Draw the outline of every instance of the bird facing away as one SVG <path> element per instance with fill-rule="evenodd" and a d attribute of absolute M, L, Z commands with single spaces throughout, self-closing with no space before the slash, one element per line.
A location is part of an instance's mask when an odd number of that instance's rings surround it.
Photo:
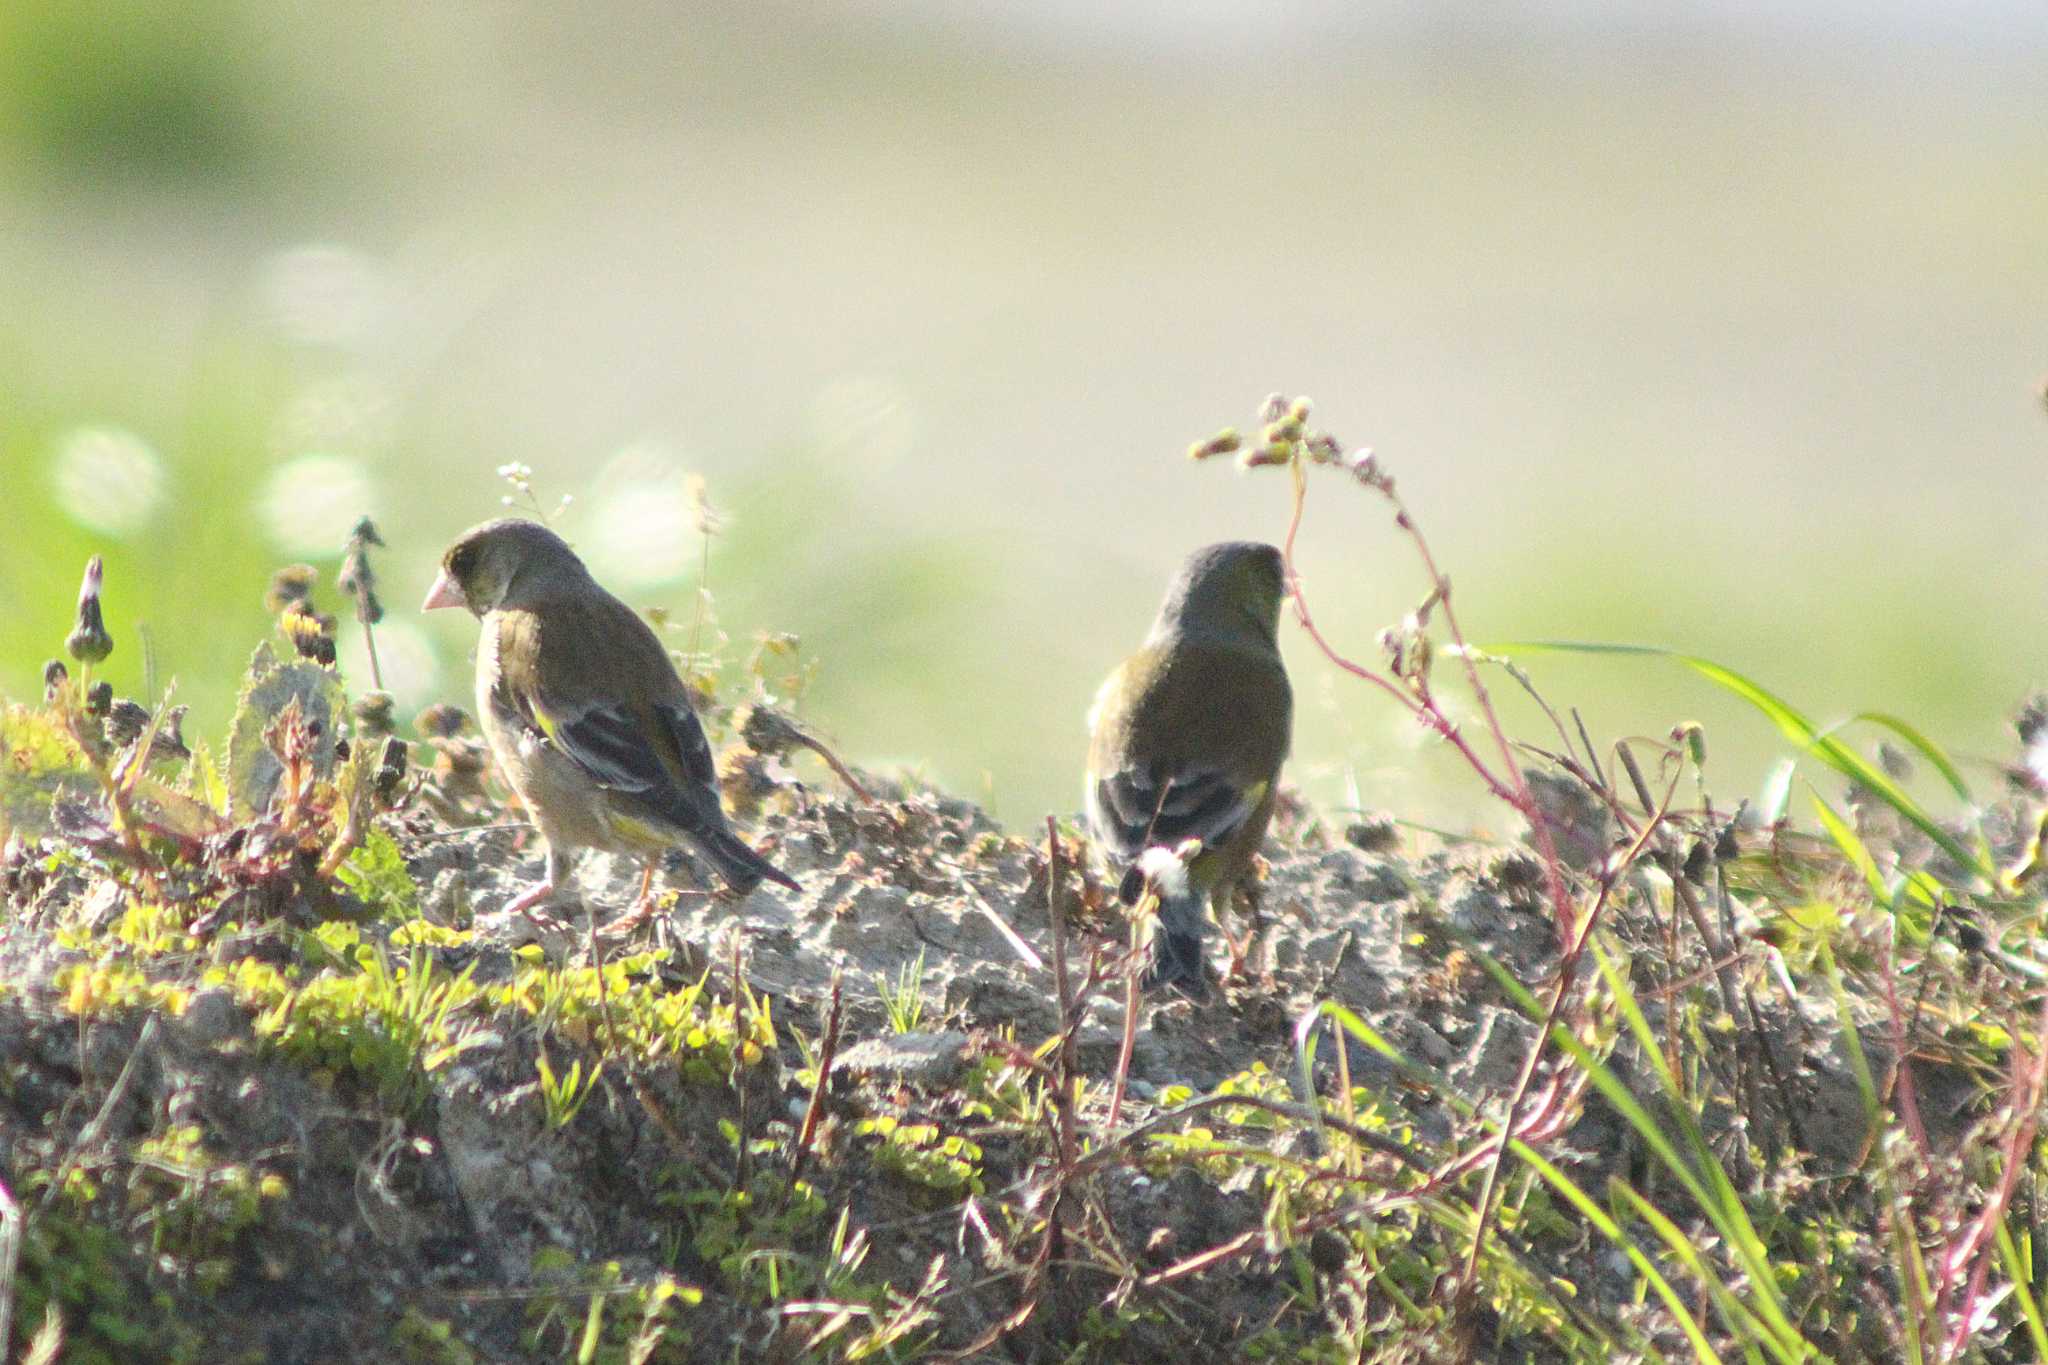
<path fill-rule="evenodd" d="M 472 528 L 449 547 L 422 610 L 465 606 L 483 622 L 475 682 L 480 725 L 501 768 L 540 828 L 547 847 L 545 880 L 513 901 L 508 910 L 528 913 L 566 884 L 570 851 L 590 847 L 645 859 L 645 875 L 635 908 L 614 930 L 644 920 L 652 911 L 649 893 L 656 860 L 678 841 L 688 842 L 711 862 L 734 891 L 745 895 L 767 877 L 794 891 L 798 885 L 731 833 L 721 806 L 712 753 L 682 681 L 654 631 L 637 613 L 597 583 L 565 541 L 538 522 L 507 517 Z"/>
<path fill-rule="evenodd" d="M 1175 576 L 1144 644 L 1104 680 L 1090 715 L 1091 740 L 1084 796 L 1092 836 L 1125 875 L 1121 895 L 1135 903 L 1143 884 L 1136 871 L 1158 872 L 1161 903 L 1144 985 L 1170 986 L 1198 999 L 1208 993 L 1203 943 L 1206 910 L 1244 879 L 1267 828 L 1291 734 L 1291 689 L 1276 645 L 1280 604 L 1286 590 L 1284 562 L 1277 548 L 1261 543 L 1227 542 L 1198 549 Z M 1201 850 L 1181 868 L 1171 855 L 1189 839 L 1201 840 Z"/>

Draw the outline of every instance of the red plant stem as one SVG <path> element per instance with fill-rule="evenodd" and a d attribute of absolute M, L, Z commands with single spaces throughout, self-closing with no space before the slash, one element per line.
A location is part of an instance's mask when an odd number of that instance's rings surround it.
<path fill-rule="evenodd" d="M 2048 1089 L 2048 997 L 2043 997 L 2034 1052 L 2026 1076 L 2015 1078 L 2015 1121 L 2002 1151 L 2003 1166 L 1998 1188 L 1963 1236 L 1943 1256 L 1935 1301 L 1940 1302 L 1960 1264 L 1975 1259 L 1968 1284 L 1956 1311 L 1945 1354 L 1952 1358 L 1965 1343 L 1974 1304 L 1982 1297 L 1996 1243 L 1991 1231 L 2006 1212 L 2034 1141 L 2044 1089 Z"/>
<path fill-rule="evenodd" d="M 1509 781 L 1502 781 L 1472 747 L 1459 726 L 1443 713 L 1433 697 L 1417 698 L 1386 677 L 1343 656 L 1328 641 L 1316 625 L 1295 566 L 1294 549 L 1305 511 L 1306 473 L 1299 456 L 1289 464 L 1293 483 L 1292 512 L 1282 551 L 1291 595 L 1300 623 L 1320 651 L 1335 666 L 1382 689 L 1455 748 L 1496 798 L 1511 806 L 1528 821 L 1542 859 L 1560 938 L 1568 937 L 1574 910 L 1547 822 L 1535 802 L 1474 663 L 1451 604 L 1448 583 L 1441 574 L 1424 537 L 1398 496 L 1389 490 L 1377 490 L 1395 506 L 1397 523 L 1414 543 L 1440 601 L 1451 638 L 1458 645 L 1470 683 L 1501 753 Z"/>
<path fill-rule="evenodd" d="M 1514 1129 L 1516 1113 L 1524 1099 L 1574 983 L 1583 952 L 1615 885 L 1615 877 L 1606 877 L 1582 924 L 1566 938 L 1556 985 L 1542 1025 L 1531 1044 L 1510 1095 L 1502 1120 L 1503 1135 L 1483 1180 L 1480 1196 L 1475 1206 L 1476 1224 L 1472 1244 L 1466 1261 L 1463 1284 L 1469 1289 L 1474 1283 L 1491 1213 L 1492 1200 L 1504 1167 Z M 1665 805 L 1646 821 L 1616 866 L 1624 869 L 1633 863 L 1660 827 L 1677 784 L 1677 778 L 1665 796 Z"/>

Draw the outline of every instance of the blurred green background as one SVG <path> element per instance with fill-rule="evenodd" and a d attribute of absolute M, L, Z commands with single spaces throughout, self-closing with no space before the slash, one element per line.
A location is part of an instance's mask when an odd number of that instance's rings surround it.
<path fill-rule="evenodd" d="M 1376 447 L 1427 526 L 1475 638 L 1578 637 L 1681 645 L 1746 670 L 1824 717 L 1883 706 L 1970 756 L 2001 751 L 2005 713 L 2044 669 L 2043 413 L 2032 388 L 2048 360 L 2048 11 L 2037 5 L 1536 4 L 956 4 L 527 6 L 452 0 L 321 7 L 242 0 L 7 0 L 0 27 L 0 692 L 28 697 L 67 629 L 80 565 L 104 550 L 117 685 L 140 689 L 139 621 L 203 729 L 222 722 L 272 567 L 299 558 L 332 569 L 349 522 L 369 510 L 387 535 L 385 657 L 405 706 L 466 694 L 473 625 L 414 614 L 443 542 L 499 508 L 501 462 L 529 463 L 543 502 L 574 495 L 561 527 L 630 600 L 688 613 L 698 568 L 684 479 L 700 473 L 731 523 L 711 554 L 711 588 L 736 658 L 759 629 L 796 631 L 822 671 L 803 708 L 855 760 L 910 762 L 1017 823 L 1076 805 L 1083 715 L 1099 675 L 1140 636 L 1171 566 L 1196 542 L 1283 533 L 1286 480 L 1185 463 L 1186 442 L 1250 417 L 1265 391 L 1307 392 L 1340 437 Z M 1300 705 L 1295 773 L 1314 796 L 1495 828 L 1501 817 L 1380 697 L 1334 677 L 1287 628 Z M 1727 796 L 1753 785 L 1776 744 L 1762 724 L 1673 667 L 1536 659 L 1539 684 L 1607 736 L 1703 720 Z M 1361 653 L 1422 594 L 1422 576 L 1379 505 L 1333 480 L 1313 490 L 1302 561 L 1323 624 Z M 362 684 L 358 632 L 344 626 L 344 662 Z"/>

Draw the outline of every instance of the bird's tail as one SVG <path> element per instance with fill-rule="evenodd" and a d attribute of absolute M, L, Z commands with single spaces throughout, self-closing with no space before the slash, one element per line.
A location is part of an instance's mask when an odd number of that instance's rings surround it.
<path fill-rule="evenodd" d="M 1186 892 L 1162 898 L 1150 947 L 1150 961 L 1141 984 L 1146 990 L 1168 987 L 1198 1000 L 1208 997 L 1209 985 L 1204 949 L 1205 899 L 1200 893 Z"/>
<path fill-rule="evenodd" d="M 1146 991 L 1169 986 L 1194 999 L 1207 998 L 1208 980 L 1203 949 L 1207 894 L 1197 886 L 1190 867 L 1201 845 L 1193 840 L 1176 849 L 1149 848 L 1126 869 L 1117 894 L 1126 905 L 1136 906 L 1149 888 L 1159 899 L 1149 950 L 1150 960 L 1140 983 Z"/>
<path fill-rule="evenodd" d="M 758 886 L 763 879 L 770 879 L 792 891 L 801 891 L 798 883 L 775 867 L 751 847 L 727 829 L 701 831 L 694 838 L 695 845 L 714 865 L 734 891 L 743 895 Z"/>

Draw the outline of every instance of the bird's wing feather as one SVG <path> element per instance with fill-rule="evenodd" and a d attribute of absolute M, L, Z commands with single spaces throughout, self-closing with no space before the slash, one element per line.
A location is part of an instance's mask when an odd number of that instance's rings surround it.
<path fill-rule="evenodd" d="M 689 831 L 723 825 L 712 752 L 683 688 L 657 639 L 632 610 L 608 596 L 605 602 L 574 612 L 528 613 L 504 626 L 498 690 L 510 710 L 578 765 L 594 783 L 639 812 Z M 607 688 L 558 681 L 591 677 L 589 669 L 547 668 L 547 658 L 596 650 L 612 656 Z"/>
<path fill-rule="evenodd" d="M 1278 659 L 1270 653 L 1184 642 L 1175 648 L 1148 647 L 1125 662 L 1105 683 L 1093 710 L 1088 804 L 1097 835 L 1119 859 L 1131 859 L 1148 847 L 1171 846 L 1194 837 L 1213 847 L 1235 835 L 1264 801 L 1287 744 L 1289 693 Z M 1250 724 L 1263 708 L 1281 711 L 1278 725 Z"/>
<path fill-rule="evenodd" d="M 1265 782 L 1242 788 L 1219 769 L 1207 768 L 1164 773 L 1127 768 L 1096 781 L 1093 805 L 1098 831 L 1119 857 L 1131 858 L 1148 847 L 1171 847 L 1192 838 L 1214 847 L 1237 832 L 1265 795 Z"/>

